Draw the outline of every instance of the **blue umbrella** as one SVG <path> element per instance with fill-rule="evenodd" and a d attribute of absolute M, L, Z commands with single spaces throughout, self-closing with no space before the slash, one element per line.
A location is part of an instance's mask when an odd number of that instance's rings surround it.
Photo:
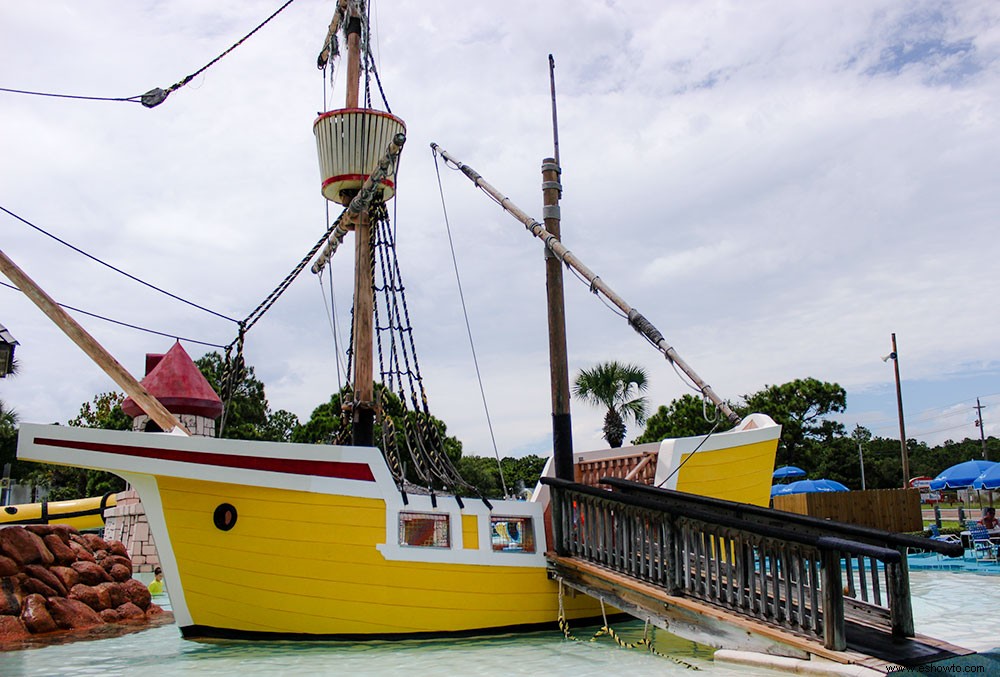
<path fill-rule="evenodd" d="M 951 466 L 946 469 L 930 482 L 929 489 L 934 490 L 966 488 L 972 486 L 975 480 L 991 467 L 997 465 L 995 462 L 980 460 L 971 460 Z"/>
<path fill-rule="evenodd" d="M 978 489 L 986 489 L 991 490 L 1000 488 L 1000 463 L 996 463 L 980 475 L 973 483 L 973 488 Z"/>
<path fill-rule="evenodd" d="M 800 468 L 793 466 L 784 466 L 775 470 L 772 476 L 776 480 L 794 477 L 804 477 L 807 473 Z"/>
<path fill-rule="evenodd" d="M 793 482 L 787 485 L 779 485 L 780 487 L 776 492 L 772 487 L 772 496 L 777 496 L 804 493 L 831 492 L 839 492 L 850 491 L 847 487 L 840 483 L 829 479 L 810 480 L 806 479 Z"/>

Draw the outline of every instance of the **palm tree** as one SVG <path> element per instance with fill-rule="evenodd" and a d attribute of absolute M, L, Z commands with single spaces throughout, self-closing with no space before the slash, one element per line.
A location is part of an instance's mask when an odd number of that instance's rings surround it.
<path fill-rule="evenodd" d="M 633 419 L 637 424 L 641 424 L 646 420 L 648 402 L 644 396 L 633 396 L 648 388 L 646 371 L 641 367 L 614 361 L 596 365 L 591 369 L 581 370 L 574 381 L 573 394 L 579 399 L 590 404 L 607 408 L 603 429 L 604 437 L 612 448 L 621 447 L 625 436 L 627 419 Z"/>

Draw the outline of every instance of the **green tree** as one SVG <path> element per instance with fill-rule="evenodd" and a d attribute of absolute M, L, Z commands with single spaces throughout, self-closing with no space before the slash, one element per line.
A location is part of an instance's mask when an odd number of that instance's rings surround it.
<path fill-rule="evenodd" d="M 621 447 L 624 440 L 629 419 L 633 419 L 639 426 L 645 421 L 648 403 L 645 396 L 635 396 L 640 392 L 646 391 L 648 385 L 646 372 L 639 366 L 613 361 L 599 364 L 592 368 L 581 370 L 574 381 L 573 394 L 579 399 L 590 404 L 607 409 L 603 427 L 603 436 L 613 448 Z"/>
<path fill-rule="evenodd" d="M 715 420 L 710 421 L 707 417 L 711 417 L 713 405 L 691 394 L 685 394 L 668 405 L 661 405 L 654 414 L 647 419 L 644 432 L 632 442 L 636 444 L 659 441 L 670 438 L 706 435 L 715 428 L 719 414 L 715 413 Z M 729 427 L 724 420 L 718 429 L 723 430 Z"/>
<path fill-rule="evenodd" d="M 16 452 L 18 429 L 18 415 L 14 409 L 8 407 L 3 401 L 0 401 L 0 469 L 5 464 L 10 463 L 14 467 L 16 463 Z"/>
<path fill-rule="evenodd" d="M 768 415 L 783 427 L 776 460 L 777 465 L 809 464 L 810 452 L 815 450 L 817 444 L 829 443 L 833 439 L 844 434 L 843 424 L 824 417 L 832 413 L 844 412 L 846 405 L 846 392 L 839 384 L 820 381 L 814 378 L 797 379 L 781 385 L 770 385 L 759 391 L 744 396 L 743 413 L 760 412 Z"/>
<path fill-rule="evenodd" d="M 223 401 L 227 406 L 221 437 L 232 439 L 273 441 L 290 441 L 299 423 L 295 415 L 285 410 L 271 411 L 266 397 L 264 384 L 256 378 L 253 366 L 245 366 L 239 374 L 228 402 Z M 218 395 L 223 398 L 223 382 L 226 377 L 226 364 L 219 352 L 210 352 L 194 362 Z"/>
<path fill-rule="evenodd" d="M 48 501 L 79 499 L 123 491 L 126 485 L 123 479 L 109 472 L 65 466 L 44 464 L 40 465 L 32 464 L 33 468 L 29 478 L 37 485 L 49 487 Z M 68 422 L 69 426 L 115 430 L 131 430 L 132 419 L 122 411 L 121 405 L 125 398 L 121 393 L 107 392 L 96 395 L 92 401 L 83 403 L 77 416 Z"/>

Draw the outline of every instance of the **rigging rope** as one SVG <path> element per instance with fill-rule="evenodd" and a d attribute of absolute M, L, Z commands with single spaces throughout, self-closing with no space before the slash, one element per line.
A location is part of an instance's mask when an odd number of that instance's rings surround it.
<path fill-rule="evenodd" d="M 432 150 L 435 161 L 435 167 L 445 224 L 462 308 L 471 350 L 476 373 L 491 439 L 496 459 L 505 498 L 509 495 L 500 459 L 484 388 L 476 352 L 470 321 L 468 315 L 451 231 L 439 168 L 438 154 Z"/>
<path fill-rule="evenodd" d="M 596 642 L 601 636 L 609 636 L 620 648 L 631 649 L 642 649 L 656 656 L 670 660 L 691 670 L 701 670 L 697 666 L 677 657 L 661 653 L 655 648 L 654 641 L 655 626 L 651 625 L 649 617 L 645 620 L 642 638 L 635 642 L 627 642 L 621 638 L 608 622 L 603 598 L 598 598 L 601 606 L 603 625 L 587 642 Z M 558 577 L 558 610 L 557 623 L 565 638 L 570 641 L 583 642 L 573 634 L 565 615 L 564 602 L 564 578 Z"/>
<path fill-rule="evenodd" d="M 4 207 L 0 205 L 0 210 L 17 220 L 78 253 L 138 283 L 176 300 L 203 311 L 234 323 L 238 323 L 239 321 L 176 295 L 141 279 L 96 257 L 51 233 Z"/>
<path fill-rule="evenodd" d="M 131 324 L 87 311 L 65 304 L 57 302 L 57 305 L 65 309 L 74 311 L 90 317 L 128 328 L 133 329 L 151 334 L 211 347 L 221 348 L 225 348 L 226 346 L 219 344 L 187 338 L 174 334 L 150 329 L 137 325 Z M 16 286 L 2 282 L 0 282 L 0 285 L 19 292 L 24 292 Z"/>
<path fill-rule="evenodd" d="M 118 102 L 141 103 L 141 97 L 144 95 L 136 95 L 129 97 L 106 97 L 75 95 L 62 94 L 0 87 L 0 91 L 10 93 L 39 96 L 57 98 L 82 100 L 103 101 Z"/>
<path fill-rule="evenodd" d="M 198 70 L 165 89 L 155 88 L 141 95 L 141 102 L 144 107 L 151 108 L 158 106 L 174 91 L 186 85 L 193 79 L 215 64 L 247 40 L 291 4 L 295 0 L 288 0 L 266 19 L 246 35 L 214 59 Z"/>

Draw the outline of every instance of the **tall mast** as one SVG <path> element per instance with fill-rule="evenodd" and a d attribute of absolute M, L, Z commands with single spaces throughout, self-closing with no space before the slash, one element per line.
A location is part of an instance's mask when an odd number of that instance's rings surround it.
<path fill-rule="evenodd" d="M 548 316 L 550 373 L 552 408 L 553 458 L 556 477 L 569 481 L 574 481 L 573 454 L 569 380 L 562 264 L 550 250 L 545 249 L 546 284 Z M 559 161 L 558 132 L 555 95 L 554 60 L 550 53 L 549 57 L 553 126 L 554 157 L 544 159 L 542 164 L 543 214 L 546 231 L 561 239 L 560 226 L 561 167 Z"/>
<path fill-rule="evenodd" d="M 354 398 L 352 416 L 352 443 L 359 446 L 372 446 L 374 442 L 374 420 L 375 416 L 373 366 L 373 315 L 374 311 L 372 250 L 369 211 L 367 207 L 359 215 L 355 228 L 355 279 L 353 325 L 354 347 Z M 346 108 L 358 108 L 360 80 L 362 18 L 357 11 L 358 5 L 352 3 L 351 13 L 347 23 L 347 75 Z"/>

